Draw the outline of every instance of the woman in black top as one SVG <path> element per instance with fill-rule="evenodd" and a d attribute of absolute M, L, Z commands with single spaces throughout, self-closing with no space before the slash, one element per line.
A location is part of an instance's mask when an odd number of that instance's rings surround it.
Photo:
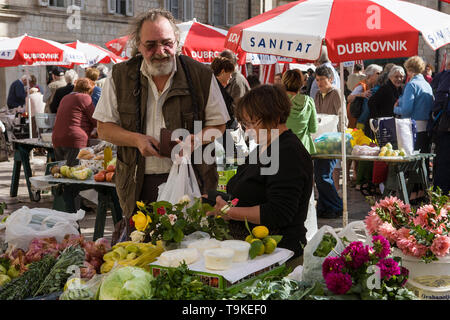
<path fill-rule="evenodd" d="M 393 66 L 389 72 L 388 77 L 385 83 L 381 84 L 380 88 L 376 92 L 369 100 L 368 103 L 370 114 L 369 119 L 375 118 L 388 117 L 394 117 L 394 105 L 398 99 L 401 94 L 403 82 L 405 74 L 404 69 L 400 66 Z"/>
<path fill-rule="evenodd" d="M 238 167 L 236 175 L 228 182 L 227 193 L 240 200 L 238 204 L 227 212 L 226 217 L 231 220 L 230 225 L 231 233 L 234 238 L 244 240 L 248 233 L 244 226 L 245 218 L 251 225 L 251 229 L 255 225 L 264 225 L 269 228 L 271 234 L 279 234 L 284 237 L 278 246 L 294 251 L 294 258 L 301 256 L 303 252 L 302 245 L 306 244 L 306 230 L 304 223 L 307 215 L 309 200 L 313 185 L 313 167 L 310 155 L 298 138 L 285 124 L 290 112 L 291 104 L 283 89 L 276 86 L 263 85 L 251 90 L 239 100 L 236 110 L 236 116 L 239 122 L 247 129 L 246 133 L 253 136 L 258 145 L 246 159 L 246 163 Z M 216 199 L 215 212 L 210 214 L 220 214 L 220 210 L 226 203 L 219 195 Z"/>

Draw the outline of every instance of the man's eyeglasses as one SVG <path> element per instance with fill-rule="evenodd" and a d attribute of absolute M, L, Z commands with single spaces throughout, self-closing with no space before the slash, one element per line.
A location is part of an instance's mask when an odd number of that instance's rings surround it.
<path fill-rule="evenodd" d="M 147 41 L 147 42 L 143 44 L 144 48 L 149 51 L 153 51 L 157 49 L 160 45 L 161 46 L 166 49 L 172 49 L 177 41 L 170 39 L 165 39 L 167 40 L 157 41 Z"/>

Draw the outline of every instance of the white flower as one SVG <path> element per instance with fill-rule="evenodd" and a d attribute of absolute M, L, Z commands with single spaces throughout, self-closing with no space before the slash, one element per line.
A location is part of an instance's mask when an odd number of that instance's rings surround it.
<path fill-rule="evenodd" d="M 137 230 L 131 233 L 130 236 L 132 242 L 143 242 L 145 238 L 145 233 Z"/>
<path fill-rule="evenodd" d="M 183 195 L 185 196 L 181 197 L 178 203 L 181 204 L 189 204 L 190 202 L 190 197 L 187 195 Z"/>
<path fill-rule="evenodd" d="M 200 222 L 201 227 L 208 227 L 209 225 L 208 221 L 206 217 L 202 217 L 201 221 Z"/>
<path fill-rule="evenodd" d="M 177 219 L 177 216 L 174 214 L 169 214 L 168 217 L 171 224 L 172 225 L 174 225 Z"/>

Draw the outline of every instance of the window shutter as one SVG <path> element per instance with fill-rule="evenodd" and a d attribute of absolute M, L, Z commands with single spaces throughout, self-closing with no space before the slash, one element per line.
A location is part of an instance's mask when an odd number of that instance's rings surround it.
<path fill-rule="evenodd" d="M 214 25 L 214 0 L 208 0 L 208 24 L 213 25 Z"/>
<path fill-rule="evenodd" d="M 108 8 L 108 13 L 114 14 L 115 12 L 116 14 L 116 0 L 107 0 Z"/>
<path fill-rule="evenodd" d="M 134 16 L 134 0 L 126 0 L 126 15 L 129 16 Z"/>
<path fill-rule="evenodd" d="M 193 0 L 183 0 L 183 20 L 186 21 L 192 20 L 194 17 L 194 5 Z"/>
<path fill-rule="evenodd" d="M 38 0 L 38 4 L 41 6 L 45 7 L 49 6 L 49 0 Z"/>

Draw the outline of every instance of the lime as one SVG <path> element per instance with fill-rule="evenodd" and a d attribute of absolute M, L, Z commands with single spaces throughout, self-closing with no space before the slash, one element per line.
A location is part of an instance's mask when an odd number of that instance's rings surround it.
<path fill-rule="evenodd" d="M 256 254 L 259 256 L 263 254 L 264 254 L 265 250 L 265 247 L 263 243 L 260 239 L 254 239 L 250 242 L 251 244 L 255 243 L 259 244 L 260 242 L 260 249 L 258 253 Z"/>
<path fill-rule="evenodd" d="M 248 235 L 245 239 L 246 242 L 251 243 L 252 240 L 256 238 L 253 237 L 253 235 Z"/>
<path fill-rule="evenodd" d="M 276 249 L 277 245 L 277 244 L 276 240 L 270 237 L 267 237 L 263 240 L 265 248 L 265 252 L 266 254 L 270 254 Z"/>

